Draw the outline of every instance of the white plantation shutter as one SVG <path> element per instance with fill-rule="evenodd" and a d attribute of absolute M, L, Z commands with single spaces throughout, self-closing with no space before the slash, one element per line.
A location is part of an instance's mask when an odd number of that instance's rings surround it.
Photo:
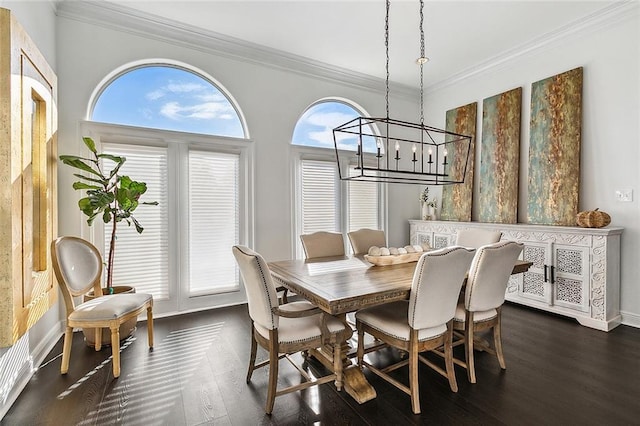
<path fill-rule="evenodd" d="M 126 157 L 126 162 L 120 170 L 120 175 L 127 175 L 133 180 L 145 182 L 147 186 L 147 192 L 141 196 L 140 201 L 152 202 L 157 201 L 160 205 L 154 206 L 140 204 L 133 214 L 144 229 L 143 234 L 138 234 L 133 224 L 129 227 L 124 221 L 117 223 L 113 285 L 127 285 L 134 286 L 137 292 L 151 293 L 157 299 L 169 298 L 169 275 L 168 266 L 169 262 L 167 182 L 167 149 L 163 148 L 102 143 L 103 152 Z M 112 227 L 112 222 L 104 226 L 104 261 L 107 262 Z"/>
<path fill-rule="evenodd" d="M 340 232 L 339 207 L 339 182 L 337 178 L 337 168 L 334 162 L 310 160 L 301 160 L 301 186 L 300 190 L 301 200 L 301 234 L 307 234 L 319 231 Z"/>
<path fill-rule="evenodd" d="M 349 218 L 348 225 L 349 231 L 354 231 L 362 228 L 379 229 L 379 197 L 378 184 L 372 182 L 354 181 L 348 181 L 349 213 Z M 357 174 L 354 168 L 349 168 L 351 175 Z"/>
<path fill-rule="evenodd" d="M 237 290 L 239 287 L 238 271 L 230 248 L 239 242 L 239 224 L 240 220 L 239 199 L 239 175 L 240 155 L 192 150 L 189 154 L 189 289 L 190 295 Z"/>

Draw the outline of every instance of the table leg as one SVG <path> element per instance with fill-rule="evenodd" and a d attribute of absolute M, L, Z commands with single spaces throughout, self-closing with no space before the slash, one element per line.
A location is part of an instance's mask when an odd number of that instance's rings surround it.
<path fill-rule="evenodd" d="M 343 382 L 345 391 L 359 403 L 361 404 L 375 398 L 377 393 L 357 365 L 354 365 L 350 359 L 350 355 L 355 352 L 348 341 L 344 341 L 341 346 L 342 367 L 343 371 Z M 321 348 L 312 350 L 308 352 L 317 359 L 327 368 L 333 371 L 333 345 L 325 345 Z"/>

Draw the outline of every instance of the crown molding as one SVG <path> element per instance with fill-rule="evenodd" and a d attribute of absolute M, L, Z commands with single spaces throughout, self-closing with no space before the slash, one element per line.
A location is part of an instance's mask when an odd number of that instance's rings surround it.
<path fill-rule="evenodd" d="M 446 79 L 425 87 L 426 93 L 432 93 L 442 89 L 459 83 L 467 79 L 493 70 L 511 61 L 564 39 L 571 36 L 591 33 L 619 22 L 624 19 L 635 18 L 640 10 L 640 3 L 636 0 L 627 0 L 614 3 L 550 32 L 541 35 L 527 42 L 510 49 L 455 74 Z"/>
<path fill-rule="evenodd" d="M 52 1 L 58 16 L 147 38 L 240 61 L 297 73 L 378 93 L 384 93 L 385 80 L 379 78 L 279 50 L 252 43 L 222 34 L 139 11 L 122 5 L 101 1 L 64 1 Z M 452 75 L 444 80 L 425 86 L 425 93 L 432 93 L 503 66 L 509 62 L 572 36 L 591 33 L 625 19 L 637 17 L 640 2 L 633 0 L 626 0 L 614 3 L 561 27 L 485 60 L 473 66 Z M 413 100 L 419 100 L 419 94 L 416 87 L 390 82 L 390 95 Z"/>
<path fill-rule="evenodd" d="M 57 16 L 172 44 L 183 47 L 240 61 L 298 73 L 379 93 L 385 93 L 385 80 L 362 73 L 357 72 L 275 49 L 252 43 L 222 34 L 153 15 L 124 6 L 108 2 L 88 1 L 62 1 L 57 4 Z M 390 82 L 390 89 L 393 95 L 414 100 L 418 99 L 417 89 L 407 85 Z"/>

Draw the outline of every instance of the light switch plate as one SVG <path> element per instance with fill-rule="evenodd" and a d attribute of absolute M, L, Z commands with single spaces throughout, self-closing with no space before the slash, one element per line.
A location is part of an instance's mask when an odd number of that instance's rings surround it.
<path fill-rule="evenodd" d="M 631 189 L 619 189 L 615 191 L 615 195 L 616 201 L 621 202 L 632 202 L 633 200 L 633 190 Z"/>

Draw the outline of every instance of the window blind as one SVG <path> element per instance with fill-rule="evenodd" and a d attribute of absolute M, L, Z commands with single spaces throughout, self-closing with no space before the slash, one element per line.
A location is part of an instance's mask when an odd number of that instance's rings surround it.
<path fill-rule="evenodd" d="M 143 234 L 138 234 L 134 226 L 127 226 L 126 221 L 117 224 L 113 281 L 113 285 L 130 285 L 135 287 L 137 292 L 151 293 L 156 299 L 165 299 L 169 297 L 169 272 L 168 267 L 169 259 L 167 183 L 167 149 L 163 148 L 103 143 L 103 152 L 126 157 L 126 162 L 120 170 L 120 174 L 129 176 L 133 180 L 145 182 L 148 190 L 139 201 L 158 202 L 157 206 L 140 204 L 133 214 L 144 229 Z M 104 226 L 104 248 L 103 252 L 106 263 L 111 238 L 112 222 Z"/>
<path fill-rule="evenodd" d="M 240 159 L 239 155 L 213 152 L 191 150 L 189 154 L 189 291 L 191 295 L 205 294 L 235 290 L 239 288 L 238 270 L 230 248 L 239 242 L 239 224 L 240 220 L 239 203 L 240 186 L 239 181 L 239 173 Z"/>
<path fill-rule="evenodd" d="M 348 181 L 348 196 L 349 216 L 348 225 L 349 231 L 354 231 L 362 228 L 379 229 L 379 209 L 378 184 L 370 182 L 354 181 Z M 356 171 L 350 167 L 350 174 L 355 175 Z"/>
<path fill-rule="evenodd" d="M 311 160 L 301 160 L 301 186 L 300 190 L 301 200 L 301 234 L 307 234 L 319 231 L 331 231 L 340 232 L 339 207 L 339 192 L 337 174 L 337 168 L 334 162 Z"/>

